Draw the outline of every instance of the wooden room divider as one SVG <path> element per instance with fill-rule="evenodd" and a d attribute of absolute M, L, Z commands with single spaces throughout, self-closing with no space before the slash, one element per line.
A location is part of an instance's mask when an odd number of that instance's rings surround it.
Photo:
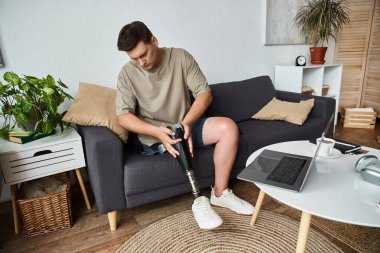
<path fill-rule="evenodd" d="M 349 3 L 351 11 L 350 13 L 351 23 L 345 27 L 337 39 L 335 50 L 334 62 L 343 64 L 343 71 L 340 98 L 340 106 L 345 108 L 354 107 L 372 107 L 380 114 L 380 0 L 354 0 Z"/>

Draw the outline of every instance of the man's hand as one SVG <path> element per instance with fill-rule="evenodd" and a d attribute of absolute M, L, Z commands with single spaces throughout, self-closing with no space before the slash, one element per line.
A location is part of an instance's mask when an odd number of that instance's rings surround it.
<path fill-rule="evenodd" d="M 183 120 L 182 124 L 184 127 L 185 132 L 184 134 L 184 138 L 188 141 L 189 149 L 192 158 L 193 156 L 194 158 L 193 149 L 193 143 L 192 139 L 191 130 L 193 123 L 201 117 L 205 112 L 208 107 L 211 103 L 212 99 L 212 95 L 210 91 L 208 92 L 204 92 L 197 96 L 189 111 Z"/>
<path fill-rule="evenodd" d="M 193 144 L 192 140 L 191 127 L 190 125 L 183 122 L 182 124 L 184 128 L 184 139 L 187 140 L 189 148 L 189 152 L 190 152 L 192 158 L 194 157 L 193 150 Z"/>
<path fill-rule="evenodd" d="M 174 135 L 175 134 L 174 131 L 170 130 L 169 128 L 165 127 L 161 126 L 163 127 L 158 127 L 157 130 L 155 137 L 160 140 L 160 141 L 165 147 L 170 154 L 171 154 L 175 159 L 178 154 L 178 156 L 180 155 L 179 152 L 171 145 L 178 143 L 182 141 L 182 139 L 178 139 L 174 140 L 170 138 L 170 135 Z"/>

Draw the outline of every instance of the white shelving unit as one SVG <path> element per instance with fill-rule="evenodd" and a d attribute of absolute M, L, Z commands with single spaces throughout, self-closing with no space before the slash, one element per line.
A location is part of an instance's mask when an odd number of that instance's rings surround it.
<path fill-rule="evenodd" d="M 275 66 L 275 89 L 280 90 L 301 93 L 303 86 L 308 86 L 314 89 L 314 95 L 318 96 L 322 96 L 322 89 L 323 85 L 329 85 L 329 90 L 327 96 L 332 97 L 336 100 L 336 104 L 335 125 L 336 123 L 339 103 L 339 99 L 342 75 L 343 65 L 341 64 L 328 64 L 324 65 L 318 65 L 296 66 Z"/>

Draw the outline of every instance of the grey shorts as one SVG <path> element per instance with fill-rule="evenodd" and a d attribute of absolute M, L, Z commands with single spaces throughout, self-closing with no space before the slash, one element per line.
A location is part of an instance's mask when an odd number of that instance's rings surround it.
<path fill-rule="evenodd" d="M 193 149 L 201 149 L 206 148 L 208 147 L 204 145 L 202 136 L 204 123 L 207 119 L 206 117 L 201 117 L 193 124 L 192 129 L 192 133 Z M 159 148 L 160 143 L 156 143 L 150 146 L 143 144 L 142 143 L 143 149 L 142 154 L 149 155 L 161 154 L 159 151 L 158 146 Z"/>
<path fill-rule="evenodd" d="M 202 117 L 199 119 L 193 124 L 192 129 L 192 135 L 193 147 L 194 149 L 198 149 L 207 148 L 204 144 L 202 135 L 203 131 L 203 127 L 205 122 L 207 119 L 206 117 Z"/>

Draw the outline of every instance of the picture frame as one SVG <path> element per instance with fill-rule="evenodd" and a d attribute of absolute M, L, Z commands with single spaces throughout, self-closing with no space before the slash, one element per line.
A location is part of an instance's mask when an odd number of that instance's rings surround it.
<path fill-rule="evenodd" d="M 265 41 L 265 45 L 294 45 L 311 44 L 308 39 L 300 35 L 298 28 L 294 25 L 293 20 L 296 15 L 298 10 L 303 6 L 307 4 L 307 0 L 266 0 L 266 22 Z"/>

